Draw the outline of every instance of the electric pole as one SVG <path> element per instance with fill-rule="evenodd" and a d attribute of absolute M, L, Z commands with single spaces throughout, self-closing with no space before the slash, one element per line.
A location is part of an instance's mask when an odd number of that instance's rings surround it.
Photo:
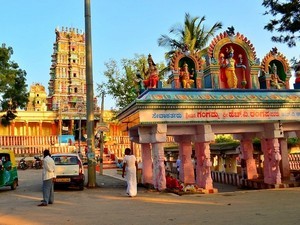
<path fill-rule="evenodd" d="M 87 187 L 91 188 L 96 187 L 96 166 L 95 153 L 94 130 L 94 101 L 93 84 L 92 61 L 92 52 L 91 29 L 91 7 L 90 0 L 85 0 L 85 31 L 86 53 L 86 93 L 87 91 L 86 97 L 87 127 L 87 136 L 88 158 L 88 182 Z"/>

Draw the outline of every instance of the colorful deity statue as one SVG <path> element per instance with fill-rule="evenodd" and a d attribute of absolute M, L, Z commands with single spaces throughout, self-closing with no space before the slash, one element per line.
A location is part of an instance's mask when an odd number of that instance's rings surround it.
<path fill-rule="evenodd" d="M 180 71 L 180 75 L 179 75 L 181 83 L 182 83 L 182 87 L 185 88 L 191 88 L 193 86 L 194 82 L 195 81 L 191 78 L 193 78 L 193 74 L 190 74 L 188 67 L 188 64 L 186 63 L 184 63 L 183 67 Z"/>
<path fill-rule="evenodd" d="M 236 63 L 236 68 L 241 68 L 242 70 L 242 79 L 241 84 L 242 88 L 246 88 L 245 87 L 247 83 L 245 74 L 246 70 L 246 65 L 243 64 L 243 58 L 242 54 L 239 54 L 238 56 L 238 60 L 239 58 L 237 65 Z"/>
<path fill-rule="evenodd" d="M 294 65 L 295 75 L 295 82 L 296 84 L 300 84 L 300 61 Z"/>
<path fill-rule="evenodd" d="M 285 85 L 285 82 L 281 80 L 277 73 L 277 65 L 276 67 L 275 62 L 272 66 L 271 72 L 271 76 L 270 85 L 275 88 L 277 89 L 281 89 L 281 84 Z"/>
<path fill-rule="evenodd" d="M 158 86 L 159 77 L 159 73 L 157 69 L 156 65 L 153 60 L 151 55 L 149 53 L 148 58 L 148 70 L 145 69 L 145 67 L 143 67 L 143 71 L 145 79 L 143 81 L 145 88 L 157 88 Z"/>
<path fill-rule="evenodd" d="M 222 52 L 220 55 L 219 62 L 221 69 L 221 80 L 226 83 L 228 88 L 232 89 L 237 88 L 237 77 L 235 73 L 235 60 L 233 59 L 233 55 L 234 51 L 231 45 L 230 48 L 226 48 L 226 58 L 224 58 L 224 54 Z"/>
<path fill-rule="evenodd" d="M 227 81 L 225 73 L 225 57 L 223 53 L 220 53 L 219 58 L 220 74 L 220 78 L 222 82 L 224 82 L 227 86 Z"/>
<path fill-rule="evenodd" d="M 139 70 L 138 70 L 136 74 L 136 78 L 134 79 L 136 86 L 136 90 L 138 94 L 141 94 L 144 90 L 143 79 L 141 74 Z"/>

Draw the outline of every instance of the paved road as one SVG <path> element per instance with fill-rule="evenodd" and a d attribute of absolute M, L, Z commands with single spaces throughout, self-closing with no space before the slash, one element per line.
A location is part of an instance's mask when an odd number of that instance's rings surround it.
<path fill-rule="evenodd" d="M 42 197 L 41 188 L 41 170 L 30 169 L 25 171 L 19 171 L 20 185 L 15 191 L 5 188 L 0 188 L 0 225 L 46 225 L 50 224 L 61 225 L 93 224 L 110 225 L 143 225 L 162 224 L 167 225 L 171 224 L 186 225 L 200 224 L 211 225 L 255 225 L 265 224 L 280 225 L 291 225 L 300 224 L 300 188 L 252 191 L 246 190 L 237 190 L 229 186 L 219 185 L 219 194 L 204 194 L 178 196 L 174 194 L 151 191 L 139 187 L 137 197 L 132 198 L 125 196 L 125 181 L 110 177 L 117 176 L 114 171 L 105 171 L 111 176 L 97 174 L 98 188 L 81 191 L 73 189 L 55 191 L 55 203 L 46 207 L 37 207 Z"/>

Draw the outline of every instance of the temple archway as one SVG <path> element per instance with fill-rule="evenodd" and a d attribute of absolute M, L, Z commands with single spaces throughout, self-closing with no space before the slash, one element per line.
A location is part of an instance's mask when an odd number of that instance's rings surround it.
<path fill-rule="evenodd" d="M 250 41 L 243 35 L 239 33 L 233 35 L 228 35 L 227 32 L 223 32 L 214 38 L 209 47 L 208 52 L 208 57 L 210 61 L 204 73 L 204 86 L 208 88 L 211 87 L 211 88 L 220 89 L 228 88 L 226 81 L 222 75 L 222 71 L 220 61 L 222 56 L 226 58 L 228 49 L 231 48 L 233 53 L 233 58 L 235 62 L 235 73 L 237 77 L 237 84 L 235 88 L 240 88 L 247 89 L 258 88 L 258 82 L 257 78 L 259 66 L 256 57 L 256 53 L 254 48 Z M 237 64 L 244 65 L 241 67 L 237 66 Z"/>

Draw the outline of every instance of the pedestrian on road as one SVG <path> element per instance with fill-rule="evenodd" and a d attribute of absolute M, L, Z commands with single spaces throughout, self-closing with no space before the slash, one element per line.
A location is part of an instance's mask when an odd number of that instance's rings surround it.
<path fill-rule="evenodd" d="M 177 179 L 179 179 L 180 167 L 181 161 L 179 155 L 176 161 L 177 177 Z"/>
<path fill-rule="evenodd" d="M 46 206 L 49 204 L 53 204 L 54 202 L 54 191 L 53 178 L 55 178 L 55 165 L 54 161 L 51 157 L 50 152 L 47 148 L 43 153 L 44 154 L 43 167 L 42 177 L 43 181 L 43 188 L 42 186 L 43 194 L 43 198 L 42 203 L 37 206 Z"/>
<path fill-rule="evenodd" d="M 136 157 L 131 153 L 131 149 L 130 148 L 126 148 L 125 151 L 125 156 L 123 161 L 123 165 L 122 176 L 124 179 L 124 174 L 126 170 L 127 191 L 126 191 L 129 196 L 132 197 L 136 196 L 137 194 L 137 171 L 138 167 Z"/>

